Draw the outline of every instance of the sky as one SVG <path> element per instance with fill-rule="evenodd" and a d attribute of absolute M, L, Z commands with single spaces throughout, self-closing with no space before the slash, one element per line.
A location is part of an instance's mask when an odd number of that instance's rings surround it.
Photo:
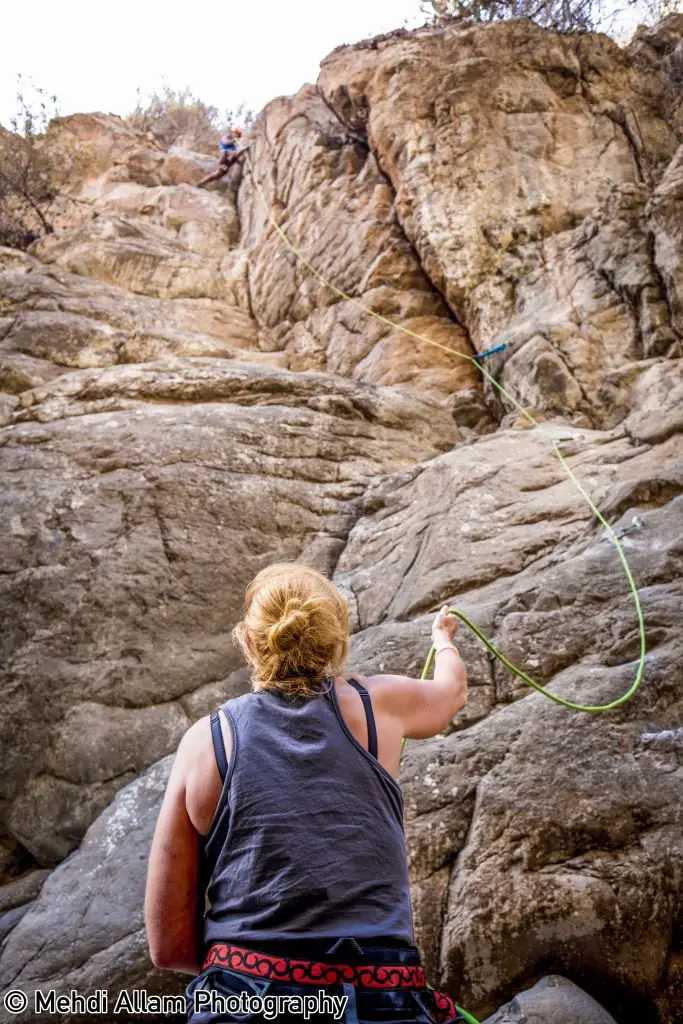
<path fill-rule="evenodd" d="M 59 114 L 97 110 L 127 115 L 135 106 L 138 87 L 145 97 L 165 83 L 177 90 L 188 85 L 196 97 L 223 110 L 243 104 L 257 112 L 274 96 L 293 94 L 303 83 L 316 81 L 319 63 L 334 47 L 397 28 L 407 21 L 409 27 L 425 22 L 418 0 L 295 0 L 235 0 L 176 3 L 157 0 L 122 0 L 109 4 L 80 0 L 33 0 L 28 9 L 19 4 L 5 5 L 2 17 L 3 37 L 17 42 L 13 48 L 5 46 L 0 67 L 0 123 L 7 125 L 16 108 L 17 73 L 58 97 Z"/>

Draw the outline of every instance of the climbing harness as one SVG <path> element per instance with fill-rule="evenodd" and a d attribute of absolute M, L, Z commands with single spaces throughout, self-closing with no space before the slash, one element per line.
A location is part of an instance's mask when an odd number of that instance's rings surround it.
<path fill-rule="evenodd" d="M 629 700 L 636 692 L 644 674 L 646 650 L 645 624 L 637 587 L 618 535 L 599 510 L 568 464 L 561 450 L 562 440 L 551 439 L 552 448 L 564 471 L 594 515 L 606 531 L 615 547 L 629 585 L 638 623 L 640 644 L 638 664 L 633 682 L 627 692 L 609 703 L 601 705 L 587 705 L 567 700 L 548 690 L 507 659 L 465 614 L 454 608 L 448 610 L 455 615 L 477 636 L 491 654 L 511 672 L 528 685 L 551 700 L 569 709 L 586 712 L 603 712 L 615 708 Z M 479 359 L 443 344 L 391 320 L 329 282 L 290 240 L 274 216 L 262 187 L 256 176 L 251 158 L 247 154 L 247 162 L 252 179 L 260 196 L 270 222 L 284 244 L 318 281 L 337 295 L 371 317 L 416 340 L 433 346 L 471 363 L 521 414 L 542 436 L 546 433 L 533 415 L 512 395 L 504 388 L 482 364 L 481 357 L 499 351 L 500 347 L 481 354 Z M 423 680 L 429 671 L 435 650 L 432 645 L 422 675 Z"/>
<path fill-rule="evenodd" d="M 451 1021 L 461 1024 L 480 1024 L 475 1018 L 457 1006 L 446 993 L 437 991 L 426 981 L 422 965 L 398 962 L 368 963 L 363 961 L 355 963 L 292 958 L 264 953 L 229 943 L 218 942 L 211 945 L 207 951 L 202 966 L 202 972 L 214 968 L 223 969 L 258 978 L 262 980 L 317 987 L 341 985 L 355 1002 L 354 989 L 383 990 L 407 990 L 419 993 L 429 990 L 437 1024 L 446 1024 Z"/>

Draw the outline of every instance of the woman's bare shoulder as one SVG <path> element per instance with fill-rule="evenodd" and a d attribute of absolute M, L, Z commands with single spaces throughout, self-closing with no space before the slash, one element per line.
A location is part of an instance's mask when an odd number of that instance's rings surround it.
<path fill-rule="evenodd" d="M 366 676 L 355 676 L 368 690 L 376 693 L 383 692 L 392 692 L 398 690 L 403 690 L 414 685 L 419 681 L 405 675 L 395 673 L 382 673 L 380 674 L 373 674 Z"/>
<path fill-rule="evenodd" d="M 376 673 L 365 675 L 354 673 L 351 677 L 366 688 L 373 702 L 378 709 L 384 708 L 388 710 L 393 710 L 395 705 L 399 705 L 410 698 L 419 681 L 404 675 L 388 673 Z"/>
<path fill-rule="evenodd" d="M 206 715 L 191 724 L 182 737 L 177 750 L 177 760 L 182 765 L 192 762 L 212 747 L 210 716 Z"/>
<path fill-rule="evenodd" d="M 185 733 L 179 745 L 177 759 L 180 763 L 179 768 L 184 780 L 187 810 L 196 829 L 201 835 L 205 834 L 212 819 L 223 784 L 218 768 L 211 730 L 210 716 L 207 715 L 195 722 Z"/>

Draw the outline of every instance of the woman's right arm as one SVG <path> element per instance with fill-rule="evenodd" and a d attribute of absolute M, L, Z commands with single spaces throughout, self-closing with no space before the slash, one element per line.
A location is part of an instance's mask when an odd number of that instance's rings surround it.
<path fill-rule="evenodd" d="M 433 643 L 439 653 L 435 655 L 435 666 L 433 679 L 424 680 L 395 675 L 372 676 L 372 692 L 373 702 L 378 701 L 383 713 L 396 719 L 404 737 L 414 739 L 429 738 L 443 731 L 454 716 L 467 704 L 467 677 L 464 664 L 453 642 L 453 637 L 458 629 L 458 621 L 444 606 L 437 615 L 432 628 Z"/>

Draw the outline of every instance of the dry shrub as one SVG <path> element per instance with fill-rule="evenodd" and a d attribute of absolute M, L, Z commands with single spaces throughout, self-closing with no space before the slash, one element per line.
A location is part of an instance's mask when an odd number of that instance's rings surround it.
<path fill-rule="evenodd" d="M 48 133 L 50 121 L 58 114 L 55 97 L 32 85 L 25 86 L 20 76 L 17 97 L 17 111 L 11 119 L 9 128 L 0 126 L 0 244 L 24 250 L 39 237 L 53 232 L 53 215 L 61 199 L 65 197 L 69 182 L 77 178 L 83 156 L 73 143 Z"/>
<path fill-rule="evenodd" d="M 189 88 L 177 90 L 165 84 L 161 90 L 153 93 L 144 103 L 139 90 L 136 108 L 128 119 L 134 129 L 150 132 L 157 141 L 161 148 L 166 149 L 181 142 L 184 147 L 200 152 L 213 153 L 216 148 L 221 134 L 230 127 L 237 124 L 248 126 L 253 122 L 253 113 L 242 104 L 233 110 L 227 110 L 221 113 L 217 107 L 205 103 L 193 94 Z"/>
<path fill-rule="evenodd" d="M 683 11 L 683 0 L 586 0 L 421 0 L 420 8 L 436 22 L 441 23 L 456 20 L 483 22 L 490 22 L 516 18 L 529 18 L 541 26 L 561 31 L 602 31 L 619 36 L 623 22 L 637 17 L 642 23 L 653 24 L 670 14 Z"/>

